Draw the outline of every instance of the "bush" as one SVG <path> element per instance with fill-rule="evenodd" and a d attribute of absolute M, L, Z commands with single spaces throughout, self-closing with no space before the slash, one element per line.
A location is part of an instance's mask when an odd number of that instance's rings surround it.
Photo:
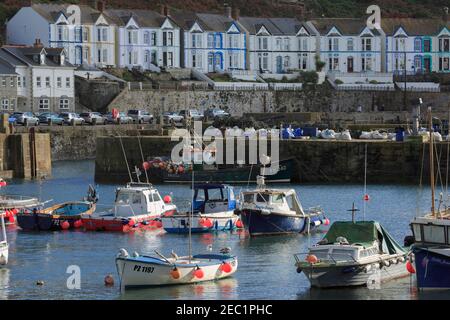
<path fill-rule="evenodd" d="M 319 79 L 318 73 L 315 71 L 302 71 L 300 72 L 301 82 L 304 84 L 302 85 L 311 84 L 317 84 Z"/>
<path fill-rule="evenodd" d="M 317 54 L 315 57 L 315 62 L 316 70 L 317 72 L 321 72 L 325 66 L 326 64 L 326 62 L 321 61 L 319 56 Z"/>
<path fill-rule="evenodd" d="M 335 79 L 334 83 L 337 85 L 340 85 L 344 83 L 343 81 L 339 79 Z"/>

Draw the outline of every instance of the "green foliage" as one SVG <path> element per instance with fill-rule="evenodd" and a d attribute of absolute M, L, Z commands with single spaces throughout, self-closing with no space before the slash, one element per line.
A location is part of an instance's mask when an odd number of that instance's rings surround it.
<path fill-rule="evenodd" d="M 321 61 L 319 56 L 317 54 L 315 57 L 315 62 L 316 70 L 317 72 L 321 72 L 325 66 L 326 64 L 326 62 Z"/>
<path fill-rule="evenodd" d="M 343 81 L 339 79 L 335 79 L 334 83 L 337 85 L 343 84 Z"/>
<path fill-rule="evenodd" d="M 317 84 L 318 82 L 319 76 L 317 72 L 315 71 L 301 71 L 300 74 L 300 76 L 302 80 L 301 82 L 305 85 L 310 84 Z"/>

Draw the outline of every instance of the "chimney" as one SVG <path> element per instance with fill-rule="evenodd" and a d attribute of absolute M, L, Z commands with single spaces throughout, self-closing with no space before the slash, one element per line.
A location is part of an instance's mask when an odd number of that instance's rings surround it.
<path fill-rule="evenodd" d="M 170 15 L 170 11 L 168 6 L 166 5 L 162 5 L 161 8 L 161 15 L 166 16 L 166 17 Z"/>
<path fill-rule="evenodd" d="M 105 9 L 106 5 L 104 1 L 100 0 L 98 0 L 96 4 L 96 9 L 101 12 L 103 12 Z"/>
<path fill-rule="evenodd" d="M 231 18 L 232 18 L 232 8 L 230 6 L 226 5 L 225 6 L 225 13 L 226 17 Z"/>
<path fill-rule="evenodd" d="M 449 11 L 449 7 L 444 7 L 443 10 L 443 18 L 444 22 L 447 22 L 448 21 Z"/>
<path fill-rule="evenodd" d="M 43 48 L 43 46 L 40 39 L 38 37 L 37 39 L 36 37 L 35 42 L 33 46 L 35 48 Z"/>
<path fill-rule="evenodd" d="M 239 21 L 240 17 L 240 9 L 238 8 L 234 8 L 232 18 L 234 19 L 232 20 Z"/>

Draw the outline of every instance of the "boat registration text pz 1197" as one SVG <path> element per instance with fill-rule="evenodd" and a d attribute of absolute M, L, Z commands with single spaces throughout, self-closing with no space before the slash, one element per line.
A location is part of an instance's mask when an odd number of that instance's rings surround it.
<path fill-rule="evenodd" d="M 135 265 L 133 271 L 138 272 L 149 273 L 153 273 L 154 269 L 154 267 L 149 267 L 137 265 Z"/>

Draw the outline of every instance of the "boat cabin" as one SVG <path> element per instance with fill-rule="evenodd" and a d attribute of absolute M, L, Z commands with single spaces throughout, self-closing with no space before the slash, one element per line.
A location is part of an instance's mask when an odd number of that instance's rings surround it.
<path fill-rule="evenodd" d="M 118 188 L 116 191 L 115 206 L 114 204 L 115 216 L 128 217 L 153 213 L 157 214 L 165 211 L 165 205 L 157 189 L 150 184 L 140 183 L 130 183 L 124 188 Z"/>
<path fill-rule="evenodd" d="M 438 219 L 431 215 L 419 218 L 415 218 L 411 224 L 411 228 L 414 236 L 415 243 L 429 244 L 438 245 L 450 245 L 450 219 L 442 218 L 444 219 Z"/>
<path fill-rule="evenodd" d="M 233 187 L 227 185 L 219 184 L 195 184 L 194 187 L 194 197 L 193 202 L 194 212 L 199 212 L 205 214 L 217 213 L 230 211 L 234 211 L 236 208 L 236 200 L 234 191 Z"/>
<path fill-rule="evenodd" d="M 292 189 L 288 190 L 262 189 L 258 190 L 243 192 L 241 202 L 242 209 L 269 211 L 285 212 L 290 214 L 305 215 L 302 206 L 296 194 L 295 190 Z"/>

